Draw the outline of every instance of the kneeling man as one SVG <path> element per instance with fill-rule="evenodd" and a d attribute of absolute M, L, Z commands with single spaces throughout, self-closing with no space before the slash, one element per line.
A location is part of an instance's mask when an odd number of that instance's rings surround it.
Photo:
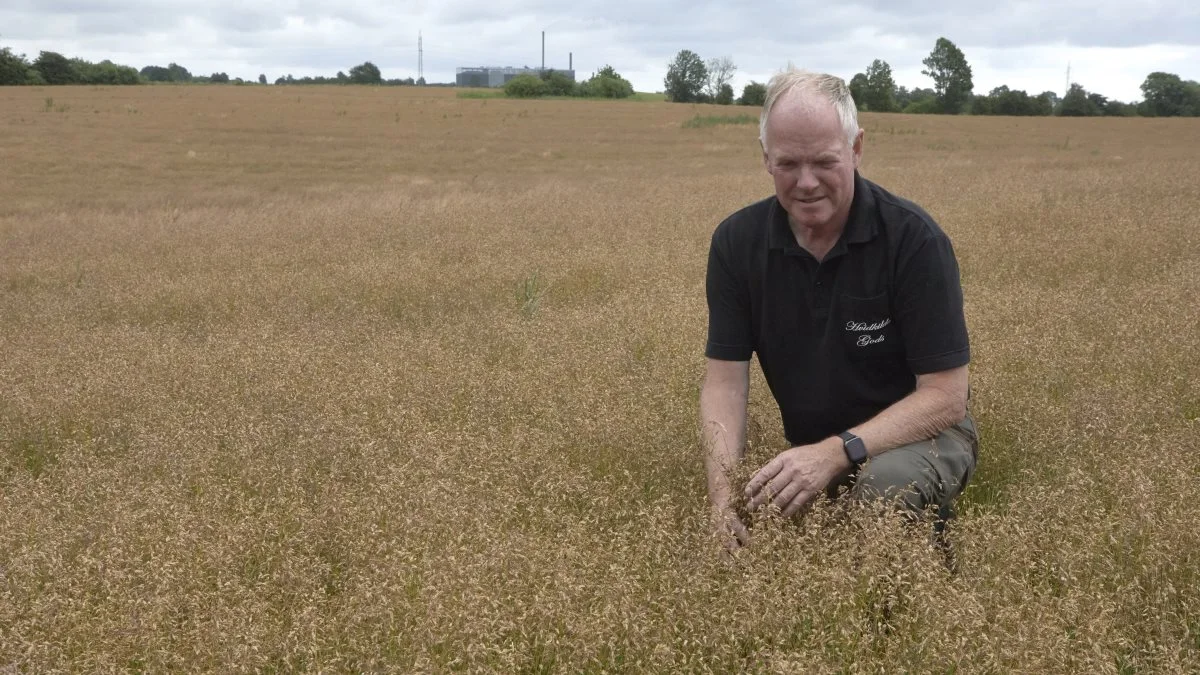
<path fill-rule="evenodd" d="M 841 78 L 788 68 L 770 81 L 761 118 L 760 137 L 766 169 L 774 179 L 775 195 L 736 212 L 718 226 L 712 238 L 706 281 L 709 317 L 706 372 L 700 398 L 702 439 L 714 525 L 730 549 L 748 542 L 748 533 L 736 514 L 742 499 L 753 509 L 771 502 L 789 517 L 823 491 L 833 498 L 845 487 L 851 498 L 890 501 L 914 515 L 932 508 L 945 515 L 975 468 L 977 445 L 976 429 L 967 409 L 969 348 L 958 267 L 949 238 L 923 209 L 858 175 L 864 140 L 850 92 Z M 729 476 L 744 452 L 750 357 L 755 353 L 782 415 L 785 434 L 791 447 L 756 471 L 743 494 L 736 494 Z"/>

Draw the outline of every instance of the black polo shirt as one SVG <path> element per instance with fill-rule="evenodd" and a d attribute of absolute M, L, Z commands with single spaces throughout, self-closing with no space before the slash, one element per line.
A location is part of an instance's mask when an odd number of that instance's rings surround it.
<path fill-rule="evenodd" d="M 963 366 L 970 361 L 958 265 L 949 239 L 929 215 L 913 203 L 894 195 L 856 174 L 852 206 L 841 238 L 821 263 L 797 244 L 789 225 L 787 213 L 774 196 L 737 211 L 718 226 L 712 238 L 706 282 L 709 313 L 707 356 L 718 360 L 747 361 L 756 353 L 768 384 L 780 408 L 787 440 L 796 445 L 816 442 L 863 422 L 915 390 L 915 376 Z"/>

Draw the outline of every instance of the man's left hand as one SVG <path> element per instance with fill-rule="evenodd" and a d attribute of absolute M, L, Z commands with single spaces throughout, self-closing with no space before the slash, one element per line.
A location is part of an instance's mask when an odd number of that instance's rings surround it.
<path fill-rule="evenodd" d="M 753 510 L 771 501 L 779 507 L 784 517 L 791 517 L 821 492 L 840 473 L 850 467 L 839 439 L 833 438 L 814 444 L 794 447 L 779 454 L 755 474 L 746 487 L 745 494 L 749 502 L 749 508 Z"/>

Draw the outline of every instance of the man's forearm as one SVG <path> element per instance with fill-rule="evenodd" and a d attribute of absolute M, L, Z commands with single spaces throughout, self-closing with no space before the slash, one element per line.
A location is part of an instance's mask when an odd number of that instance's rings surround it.
<path fill-rule="evenodd" d="M 964 367 L 960 373 L 955 373 L 942 381 L 918 387 L 914 392 L 885 409 L 868 421 L 849 430 L 863 440 L 871 456 L 908 444 L 936 437 L 943 430 L 961 421 L 966 415 L 966 371 Z"/>
<path fill-rule="evenodd" d="M 729 477 L 744 451 L 747 413 L 747 395 L 739 387 L 721 386 L 706 382 L 701 392 L 700 403 L 701 443 L 704 457 L 709 497 L 714 505 L 724 506 L 732 502 L 733 496 Z"/>

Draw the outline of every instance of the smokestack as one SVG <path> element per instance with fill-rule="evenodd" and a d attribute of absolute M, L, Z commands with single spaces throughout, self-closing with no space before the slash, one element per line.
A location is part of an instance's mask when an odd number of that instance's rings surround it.
<path fill-rule="evenodd" d="M 573 52 L 569 52 L 569 70 L 573 70 Z"/>
<path fill-rule="evenodd" d="M 545 69 L 545 31 L 542 31 L 542 60 L 541 65 L 543 72 Z"/>

